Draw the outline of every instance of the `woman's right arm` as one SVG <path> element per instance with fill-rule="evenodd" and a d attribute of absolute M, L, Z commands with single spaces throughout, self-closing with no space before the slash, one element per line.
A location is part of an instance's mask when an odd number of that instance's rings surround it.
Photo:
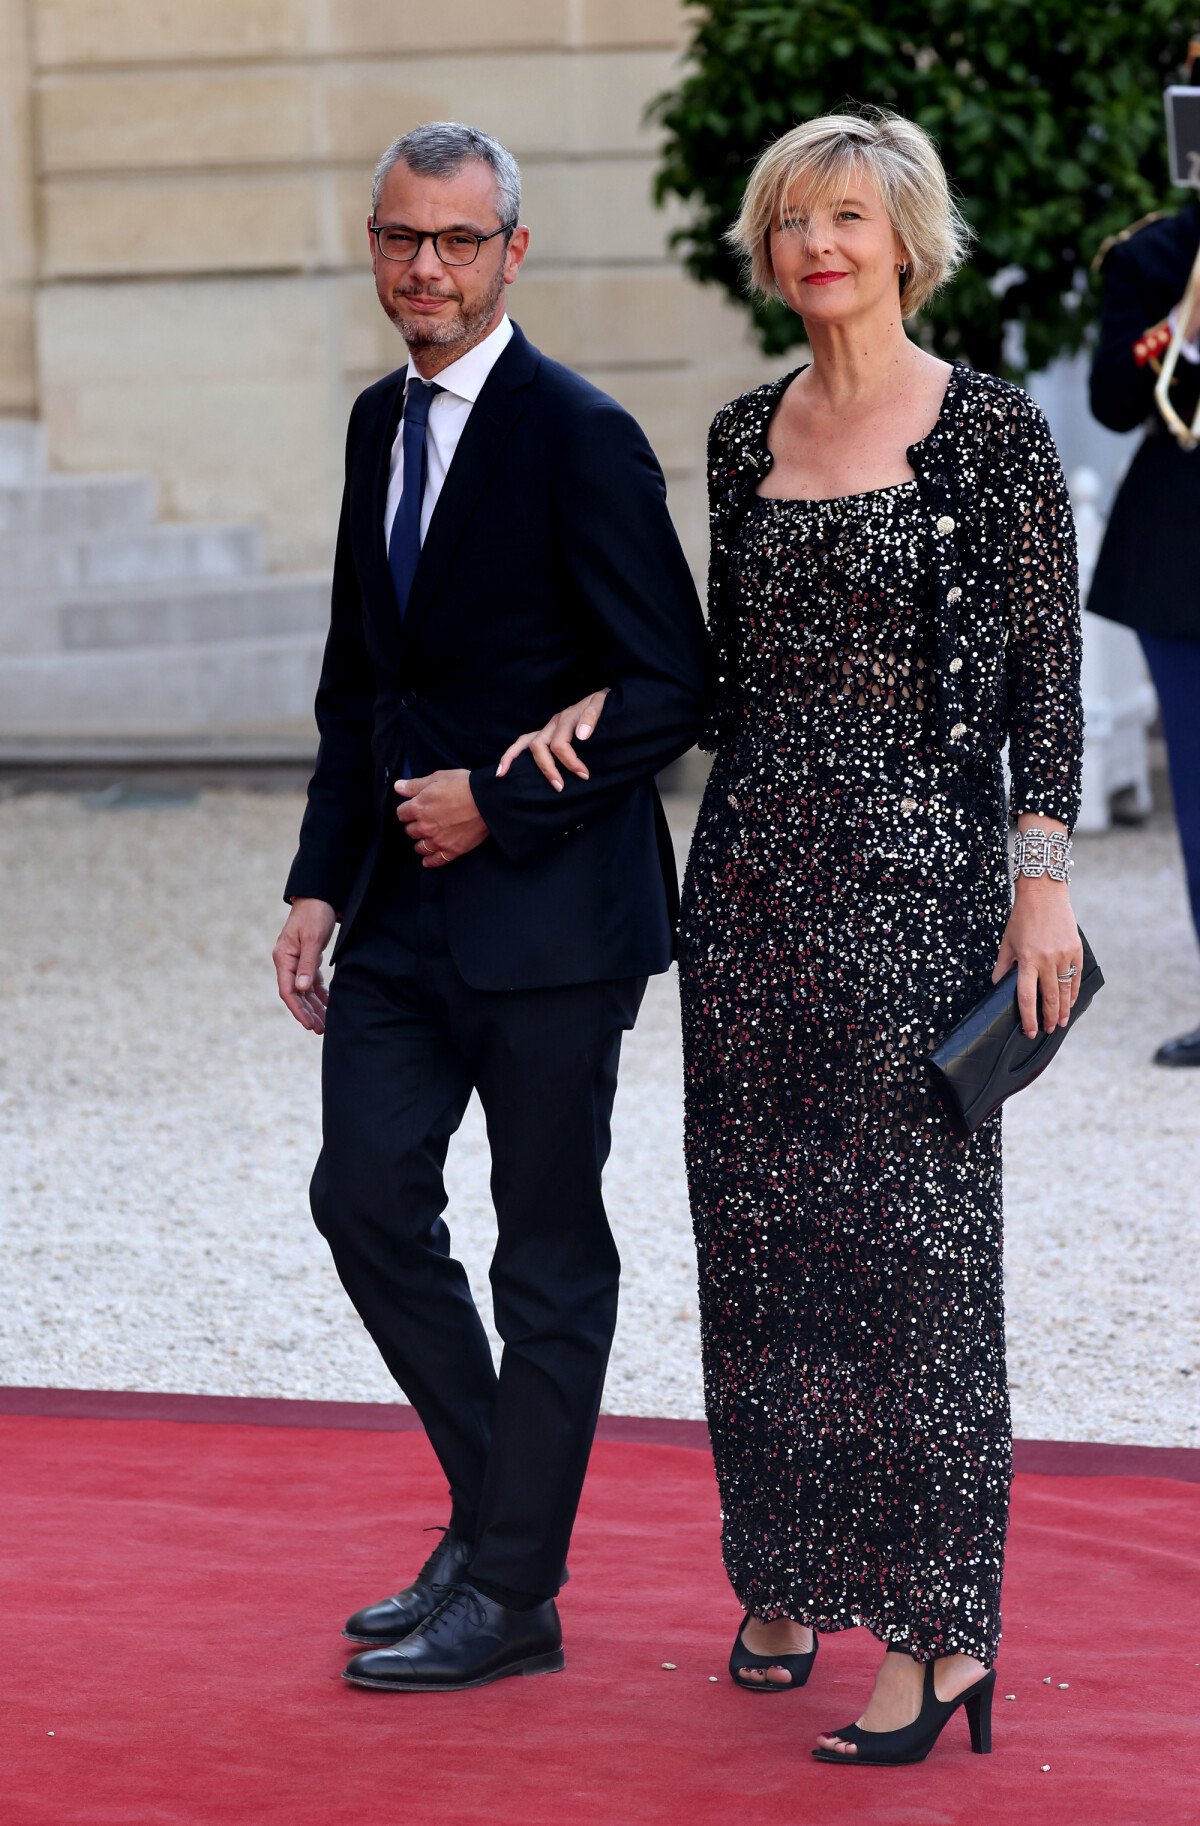
<path fill-rule="evenodd" d="M 1044 416 L 1030 400 L 1013 419 L 1012 441 L 1002 459 L 1012 475 L 1005 558 L 1008 619 L 1008 727 L 1012 814 L 1023 831 L 1033 826 L 1068 835 L 1079 813 L 1082 761 L 1082 706 L 1080 688 L 1080 613 L 1075 532 L 1069 495 L 1056 449 Z M 1018 967 L 1018 999 L 1024 1030 L 1031 1039 L 1037 1032 L 1039 990 L 1046 1031 L 1068 1019 L 1082 965 L 1082 952 L 1067 885 L 1048 878 L 1020 878 L 992 978 L 997 981 L 1015 961 Z"/>
<path fill-rule="evenodd" d="M 999 459 L 1010 473 L 1005 563 L 1008 628 L 1007 667 L 1007 728 L 1014 814 L 1033 810 L 1073 828 L 1079 810 L 1082 766 L 1081 633 L 1076 537 L 1070 499 L 1058 454 L 1043 413 L 1028 399 L 1022 412 L 1013 416 L 1008 447 Z"/>

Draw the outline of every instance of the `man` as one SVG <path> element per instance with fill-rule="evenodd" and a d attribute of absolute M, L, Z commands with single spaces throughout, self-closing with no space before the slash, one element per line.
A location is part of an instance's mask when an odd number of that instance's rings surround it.
<path fill-rule="evenodd" d="M 1139 637 L 1158 697 L 1194 926 L 1200 939 L 1200 584 L 1197 579 L 1195 531 L 1200 515 L 1200 450 L 1186 450 L 1174 439 L 1155 406 L 1154 394 L 1163 356 L 1169 347 L 1200 243 L 1200 203 L 1192 202 L 1173 215 L 1147 217 L 1104 244 L 1093 265 L 1104 274 L 1101 322 L 1090 387 L 1092 412 L 1103 425 L 1122 433 L 1144 423 L 1146 433 L 1114 501 L 1086 606 L 1096 614 L 1134 628 Z M 1198 295 L 1187 320 L 1170 394 L 1177 415 L 1190 425 L 1200 393 L 1200 299 Z M 1170 1067 L 1200 1066 L 1200 1028 L 1164 1040 L 1153 1056 L 1156 1063 Z"/>
<path fill-rule="evenodd" d="M 316 702 L 321 745 L 286 894 L 292 906 L 274 953 L 281 997 L 302 1026 L 324 1035 L 324 1143 L 312 1183 L 312 1209 L 351 1299 L 426 1430 L 450 1485 L 450 1525 L 412 1586 L 353 1615 L 343 1633 L 373 1647 L 348 1663 L 348 1680 L 398 1690 L 450 1690 L 564 1666 L 556 1597 L 587 1462 L 615 1321 L 619 1262 L 600 1195 L 621 1036 L 633 1024 L 648 975 L 669 967 L 677 896 L 673 859 L 653 776 L 694 742 L 708 707 L 709 663 L 699 603 L 666 509 L 663 476 L 638 426 L 610 399 L 536 350 L 504 313 L 528 246 L 515 161 L 495 140 L 467 126 L 438 122 L 404 135 L 386 151 L 376 175 L 369 234 L 378 299 L 408 345 L 410 364 L 364 391 L 351 411 L 328 644 Z M 490 1275 L 503 1355 L 499 1374 L 444 1223 L 443 1160 L 473 1089 L 487 1116 L 498 1237 Z M 571 773 L 553 793 L 527 753 L 500 779 L 496 763 L 511 740 L 581 694 L 584 684 L 610 687 L 592 775 Z M 326 994 L 319 961 L 340 917 L 336 978 Z"/>

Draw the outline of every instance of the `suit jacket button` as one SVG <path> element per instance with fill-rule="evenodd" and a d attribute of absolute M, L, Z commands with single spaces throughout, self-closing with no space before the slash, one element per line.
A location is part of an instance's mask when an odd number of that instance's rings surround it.
<path fill-rule="evenodd" d="M 416 701 L 416 694 L 410 691 L 404 691 L 400 697 L 400 703 L 403 708 L 412 708 Z"/>

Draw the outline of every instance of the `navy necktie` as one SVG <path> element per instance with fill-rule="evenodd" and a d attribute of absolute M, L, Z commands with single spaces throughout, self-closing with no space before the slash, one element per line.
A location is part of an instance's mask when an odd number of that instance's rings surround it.
<path fill-rule="evenodd" d="M 388 556 L 400 618 L 404 618 L 421 551 L 421 511 L 427 472 L 427 421 L 433 397 L 445 389 L 414 377 L 408 382 L 403 414 L 403 487 L 390 534 Z"/>

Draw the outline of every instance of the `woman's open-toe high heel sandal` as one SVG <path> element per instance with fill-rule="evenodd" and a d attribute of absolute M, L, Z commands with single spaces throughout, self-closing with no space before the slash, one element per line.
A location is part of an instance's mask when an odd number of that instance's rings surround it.
<path fill-rule="evenodd" d="M 735 1684 L 747 1691 L 758 1693 L 780 1693 L 800 1689 L 807 1682 L 816 1656 L 818 1644 L 817 1634 L 813 1631 L 813 1648 L 805 1653 L 765 1655 L 755 1654 L 743 1645 L 743 1632 L 753 1613 L 747 1613 L 742 1619 L 729 1660 L 729 1672 Z M 772 1668 L 784 1669 L 790 1677 L 786 1682 L 770 1679 L 764 1672 Z M 742 1675 L 752 1670 L 764 1670 L 763 1680 L 745 1680 Z"/>
<path fill-rule="evenodd" d="M 985 1755 L 991 1751 L 991 1708 L 996 1675 L 994 1668 L 953 1699 L 944 1702 L 936 1696 L 934 1681 L 935 1662 L 927 1661 L 925 1667 L 921 1709 L 916 1720 L 904 1728 L 889 1732 L 871 1732 L 855 1724 L 827 1733 L 855 1747 L 853 1753 L 817 1747 L 811 1752 L 816 1759 L 832 1763 L 878 1765 L 919 1763 L 925 1759 L 955 1711 L 961 1706 L 966 1712 L 973 1752 Z"/>

